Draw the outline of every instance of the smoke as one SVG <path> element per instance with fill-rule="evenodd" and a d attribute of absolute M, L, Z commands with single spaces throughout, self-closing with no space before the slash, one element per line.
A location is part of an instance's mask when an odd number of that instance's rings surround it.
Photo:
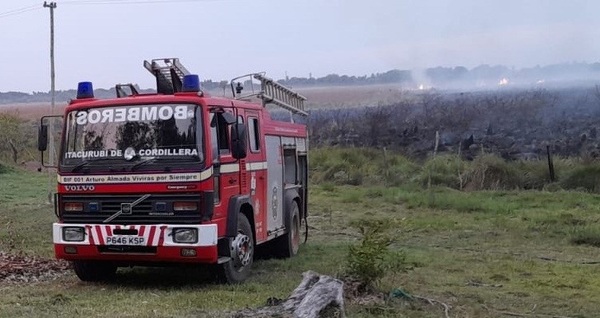
<path fill-rule="evenodd" d="M 423 89 L 432 88 L 433 86 L 431 80 L 427 75 L 426 73 L 426 69 L 420 68 L 415 69 L 411 70 L 411 75 L 413 80 L 416 84 L 418 89 Z"/>

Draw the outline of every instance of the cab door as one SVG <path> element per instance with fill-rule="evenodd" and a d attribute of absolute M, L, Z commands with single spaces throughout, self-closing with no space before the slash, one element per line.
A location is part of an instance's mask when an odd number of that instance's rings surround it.
<path fill-rule="evenodd" d="M 227 202 L 231 197 L 239 194 L 239 164 L 237 160 L 232 157 L 231 145 L 230 126 L 228 122 L 228 116 L 235 118 L 234 109 L 219 107 L 212 110 L 210 114 L 210 129 L 212 153 L 213 180 L 214 188 L 215 212 L 215 218 L 223 218 L 227 217 Z"/>
<path fill-rule="evenodd" d="M 257 242 L 261 242 L 267 240 L 267 216 L 268 206 L 266 196 L 267 169 L 266 152 L 259 113 L 255 111 L 246 110 L 246 121 L 248 141 L 248 149 L 246 161 L 247 175 L 249 179 L 249 191 L 251 200 L 254 210 L 254 216 Z"/>

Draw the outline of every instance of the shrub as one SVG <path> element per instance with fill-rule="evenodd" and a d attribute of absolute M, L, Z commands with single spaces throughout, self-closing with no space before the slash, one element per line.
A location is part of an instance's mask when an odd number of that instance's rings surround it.
<path fill-rule="evenodd" d="M 10 168 L 2 163 L 0 163 L 0 174 L 6 173 L 10 171 Z"/>
<path fill-rule="evenodd" d="M 546 184 L 550 183 L 549 169 L 548 166 L 547 161 L 543 160 L 537 161 L 519 161 L 514 164 L 521 175 L 521 182 L 520 187 L 524 189 L 534 189 L 539 190 L 543 189 Z"/>
<path fill-rule="evenodd" d="M 465 178 L 467 183 L 467 187 L 472 190 L 490 190 L 511 189 L 522 188 L 522 172 L 513 164 L 507 162 L 503 159 L 494 155 L 489 154 L 485 154 L 475 158 L 466 173 Z"/>
<path fill-rule="evenodd" d="M 393 229 L 400 224 L 389 219 L 362 219 L 351 223 L 352 226 L 358 229 L 362 237 L 359 244 L 350 246 L 348 252 L 347 257 L 346 274 L 359 281 L 365 286 L 372 286 L 385 276 L 387 270 L 396 270 L 403 268 L 405 260 L 404 253 L 401 251 L 392 252 L 389 248 L 394 240 Z"/>
<path fill-rule="evenodd" d="M 600 228 L 596 227 L 588 226 L 583 227 L 576 227 L 571 235 L 570 242 L 576 245 L 587 245 L 596 247 L 600 247 Z"/>
<path fill-rule="evenodd" d="M 461 177 L 466 167 L 466 163 L 461 158 L 456 155 L 441 155 L 430 159 L 424 164 L 419 177 L 420 183 L 425 186 L 432 185 L 444 186 L 459 189 L 463 186 Z"/>
<path fill-rule="evenodd" d="M 600 165 L 596 164 L 588 164 L 590 165 L 585 165 L 574 168 L 569 175 L 568 175 L 560 182 L 561 186 L 565 189 L 584 189 L 590 192 L 600 192 Z"/>
<path fill-rule="evenodd" d="M 344 149 L 336 148 L 318 148 L 312 150 L 311 155 L 310 167 L 311 171 L 311 181 L 318 183 L 324 182 L 328 182 L 339 185 L 361 185 L 365 184 L 370 185 L 397 185 L 405 182 L 409 182 L 417 169 L 416 165 L 405 158 L 399 155 L 381 150 L 365 148 L 348 148 Z"/>
<path fill-rule="evenodd" d="M 470 161 L 462 160 L 458 155 L 444 154 L 430 159 L 420 165 L 397 153 L 378 149 L 358 148 L 327 148 L 314 148 L 311 153 L 310 172 L 311 182 L 319 184 L 326 183 L 330 186 L 343 185 L 393 186 L 441 186 L 464 190 L 502 190 L 529 189 L 555 191 L 562 189 L 571 190 L 584 190 L 590 192 L 600 192 L 600 165 L 596 163 L 583 163 L 581 159 L 565 158 L 555 158 L 554 163 L 557 181 L 551 183 L 546 160 L 532 161 L 507 161 L 492 154 L 483 154 Z"/>
<path fill-rule="evenodd" d="M 34 160 L 37 153 L 34 149 L 34 140 L 36 140 L 36 126 L 34 122 L 26 122 L 20 118 L 18 112 L 13 113 L 0 113 L 0 158 L 17 164 L 19 161 Z"/>
<path fill-rule="evenodd" d="M 411 183 L 413 183 L 417 177 L 420 167 L 416 164 L 405 157 L 397 154 L 389 154 L 381 161 L 379 170 L 381 171 L 385 185 L 396 186 Z"/>

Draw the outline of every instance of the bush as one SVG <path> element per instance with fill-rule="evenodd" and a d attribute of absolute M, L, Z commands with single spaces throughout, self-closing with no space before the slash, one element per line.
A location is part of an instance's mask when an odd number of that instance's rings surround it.
<path fill-rule="evenodd" d="M 6 173 L 10 171 L 10 168 L 2 163 L 0 163 L 0 174 Z"/>
<path fill-rule="evenodd" d="M 570 243 L 577 245 L 587 245 L 596 247 L 600 247 L 600 229 L 596 226 L 584 226 L 586 227 L 575 228 L 571 234 Z"/>
<path fill-rule="evenodd" d="M 34 160 L 37 153 L 34 149 L 34 142 L 36 139 L 36 124 L 33 122 L 26 122 L 20 118 L 18 112 L 13 113 L 0 113 L 0 159 L 16 163 L 21 161 Z"/>
<path fill-rule="evenodd" d="M 539 190 L 543 189 L 545 185 L 551 182 L 549 174 L 549 170 L 548 166 L 547 161 L 543 160 L 537 161 L 519 161 L 515 163 L 517 171 L 520 171 L 521 177 L 520 188 L 527 189 L 534 189 Z"/>
<path fill-rule="evenodd" d="M 458 155 L 441 155 L 430 159 L 424 164 L 419 177 L 420 183 L 424 186 L 434 185 L 450 187 L 456 189 L 461 189 L 463 185 L 462 180 L 462 175 L 466 167 L 466 163 Z"/>
<path fill-rule="evenodd" d="M 365 286 L 372 286 L 385 276 L 387 270 L 397 270 L 404 267 L 405 259 L 404 253 L 401 251 L 392 252 L 389 248 L 394 241 L 393 229 L 399 225 L 398 223 L 388 219 L 362 219 L 350 224 L 358 229 L 362 237 L 360 244 L 350 246 L 347 255 L 347 261 L 346 274 L 359 281 Z"/>
<path fill-rule="evenodd" d="M 311 175 L 311 181 L 318 183 L 324 182 L 328 182 L 340 185 L 397 185 L 412 181 L 414 175 L 417 170 L 417 166 L 404 157 L 394 153 L 376 149 L 362 148 L 318 148 L 312 150 L 310 162 Z"/>
<path fill-rule="evenodd" d="M 568 175 L 560 182 L 561 186 L 565 189 L 584 189 L 590 192 L 600 192 L 600 165 L 596 164 L 590 164 L 574 168 L 569 175 Z"/>
<path fill-rule="evenodd" d="M 508 161 L 491 154 L 480 155 L 472 161 L 466 161 L 455 155 L 444 154 L 428 160 L 420 165 L 395 152 L 365 148 L 328 148 L 314 148 L 311 153 L 310 172 L 311 182 L 318 184 L 326 183 L 331 187 L 339 185 L 399 186 L 411 185 L 415 186 L 441 186 L 464 190 L 502 190 L 529 189 L 553 191 L 562 190 L 584 190 L 590 192 L 600 192 L 600 164 L 596 163 L 583 164 L 581 159 L 573 159 L 555 158 L 554 163 L 557 181 L 551 183 L 546 160 L 532 161 Z"/>
<path fill-rule="evenodd" d="M 475 158 L 466 173 L 465 177 L 467 184 L 467 188 L 474 190 L 491 190 L 512 189 L 523 188 L 522 179 L 522 172 L 513 164 L 507 162 L 503 159 L 494 155 L 489 154 L 485 154 Z"/>

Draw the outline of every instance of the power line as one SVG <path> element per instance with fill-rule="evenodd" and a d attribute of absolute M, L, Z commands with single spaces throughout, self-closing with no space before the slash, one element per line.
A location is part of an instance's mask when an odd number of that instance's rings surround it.
<path fill-rule="evenodd" d="M 71 0 L 67 1 L 61 1 L 60 4 L 75 5 L 116 5 L 139 4 L 150 4 L 171 3 L 175 3 L 208 2 L 219 2 L 225 0 Z M 43 9 L 38 4 L 28 6 L 10 10 L 4 12 L 0 12 L 0 19 L 11 16 L 25 13 L 36 10 Z"/>
<path fill-rule="evenodd" d="M 38 5 L 40 4 L 35 4 L 37 5 L 32 5 L 3 12 L 0 13 L 0 18 L 8 17 L 14 15 L 25 13 L 30 11 L 42 9 L 43 8 Z"/>

